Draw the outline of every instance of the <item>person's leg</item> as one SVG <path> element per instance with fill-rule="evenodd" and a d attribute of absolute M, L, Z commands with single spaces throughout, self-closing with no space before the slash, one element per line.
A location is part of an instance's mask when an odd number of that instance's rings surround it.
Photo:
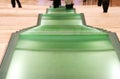
<path fill-rule="evenodd" d="M 21 4 L 19 0 L 16 0 L 19 8 L 22 8 Z"/>
<path fill-rule="evenodd" d="M 73 2 L 70 7 L 72 10 L 73 8 L 73 4 L 74 6 Z"/>
<path fill-rule="evenodd" d="M 58 0 L 58 4 L 60 7 L 61 4 L 61 0 Z"/>
<path fill-rule="evenodd" d="M 15 8 L 16 4 L 15 5 L 15 0 L 11 0 L 12 7 Z"/>
<path fill-rule="evenodd" d="M 66 4 L 66 9 L 73 9 L 73 4 Z"/>
<path fill-rule="evenodd" d="M 102 0 L 98 0 L 98 6 L 101 6 L 102 2 Z"/>
<path fill-rule="evenodd" d="M 109 2 L 103 2 L 103 12 L 106 13 L 107 13 L 109 5 Z"/>
<path fill-rule="evenodd" d="M 60 4 L 59 0 L 53 0 L 53 6 L 54 8 L 58 8 Z"/>

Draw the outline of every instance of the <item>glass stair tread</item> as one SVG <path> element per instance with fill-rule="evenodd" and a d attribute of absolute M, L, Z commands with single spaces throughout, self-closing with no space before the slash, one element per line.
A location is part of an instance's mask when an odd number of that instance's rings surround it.
<path fill-rule="evenodd" d="M 60 19 L 58 20 L 63 19 L 61 20 L 66 19 L 81 19 L 81 18 L 80 14 L 43 14 L 41 19 Z"/>
<path fill-rule="evenodd" d="M 50 51 L 33 51 L 19 50 L 15 50 L 15 54 L 13 56 L 9 70 L 6 79 L 12 78 L 19 79 L 36 79 L 34 78 L 41 79 L 79 79 L 88 79 L 89 76 L 89 79 L 111 79 L 109 78 L 113 79 L 115 78 L 112 78 L 114 75 L 110 73 L 114 73 L 119 70 L 116 70 L 119 69 L 119 65 L 118 67 L 119 62 L 116 55 L 114 51 L 109 51 L 87 52 L 80 52 L 82 53 L 76 52 L 64 52 L 58 51 L 54 52 Z M 114 71 L 113 67 L 114 69 L 115 67 L 116 71 Z"/>

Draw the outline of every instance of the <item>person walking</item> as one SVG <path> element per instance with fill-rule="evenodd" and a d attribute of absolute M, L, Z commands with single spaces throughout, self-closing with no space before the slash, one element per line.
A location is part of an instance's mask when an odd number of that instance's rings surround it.
<path fill-rule="evenodd" d="M 19 8 L 22 8 L 21 4 L 19 0 L 11 0 L 12 7 L 15 8 L 16 6 L 16 1 L 17 3 Z"/>

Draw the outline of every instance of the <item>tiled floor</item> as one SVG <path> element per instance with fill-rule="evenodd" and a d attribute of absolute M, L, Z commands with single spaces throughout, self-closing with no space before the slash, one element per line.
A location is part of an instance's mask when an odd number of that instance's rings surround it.
<path fill-rule="evenodd" d="M 45 13 L 47 7 L 48 8 L 50 5 L 51 4 L 47 5 L 27 5 L 23 4 L 23 8 L 11 8 L 11 6 L 10 4 L 0 3 L 0 62 L 1 62 L 3 57 L 8 44 L 10 38 L 12 33 L 20 30 L 24 28 L 32 27 L 33 26 L 37 24 L 37 20 L 38 14 Z M 97 5 L 92 6 L 88 5 L 90 6 L 85 6 L 79 5 L 81 6 L 75 5 L 74 7 L 76 8 L 76 12 L 79 13 L 84 13 L 84 14 L 86 21 L 87 25 L 89 25 L 95 27 L 101 28 L 109 31 L 116 32 L 120 40 L 120 7 L 109 7 L 109 12 L 107 13 L 103 13 L 102 11 L 102 7 L 98 7 Z"/>

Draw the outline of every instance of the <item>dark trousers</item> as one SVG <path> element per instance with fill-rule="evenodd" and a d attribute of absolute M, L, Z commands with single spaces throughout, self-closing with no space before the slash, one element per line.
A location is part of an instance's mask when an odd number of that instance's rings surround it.
<path fill-rule="evenodd" d="M 53 0 L 53 6 L 54 8 L 58 8 L 61 4 L 61 0 Z"/>
<path fill-rule="evenodd" d="M 11 0 L 11 3 L 13 8 L 16 7 L 16 1 L 17 3 L 19 8 L 22 7 L 20 1 L 18 0 Z"/>
<path fill-rule="evenodd" d="M 70 5 L 66 5 L 66 9 L 73 9 L 73 4 L 68 4 Z"/>
<path fill-rule="evenodd" d="M 98 6 L 101 6 L 102 2 L 102 0 L 98 0 Z"/>
<path fill-rule="evenodd" d="M 108 11 L 109 3 L 110 2 L 104 2 L 102 3 L 103 7 L 103 12 L 107 12 Z"/>

